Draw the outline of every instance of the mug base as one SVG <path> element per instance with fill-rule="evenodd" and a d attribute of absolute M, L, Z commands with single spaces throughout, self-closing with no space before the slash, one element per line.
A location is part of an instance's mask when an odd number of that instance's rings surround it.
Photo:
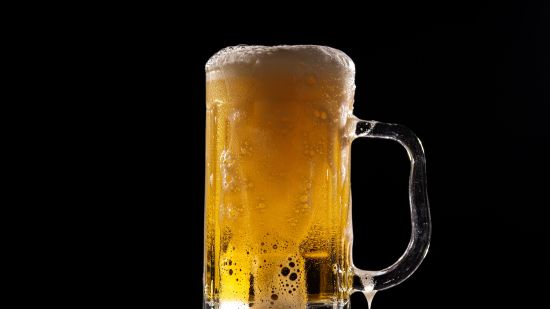
<path fill-rule="evenodd" d="M 204 302 L 203 309 L 241 309 L 252 308 L 256 309 L 269 308 L 278 308 L 264 303 L 262 304 L 257 304 L 251 303 L 247 304 L 232 302 L 224 302 L 220 303 L 214 302 Z M 327 303 L 325 302 L 321 303 L 317 302 L 311 303 L 307 303 L 305 307 L 288 307 L 290 309 L 350 309 L 349 301 L 344 303 Z M 284 308 L 287 308 L 285 305 Z"/>

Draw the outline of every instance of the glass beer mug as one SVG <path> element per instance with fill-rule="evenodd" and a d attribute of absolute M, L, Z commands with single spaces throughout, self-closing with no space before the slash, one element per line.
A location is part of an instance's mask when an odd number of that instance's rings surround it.
<path fill-rule="evenodd" d="M 411 131 L 400 125 L 361 120 L 353 116 L 354 83 L 355 67 L 353 61 L 341 51 L 325 46 L 238 46 L 222 49 L 206 63 L 206 134 L 204 308 L 349 308 L 349 295 L 354 292 L 373 293 L 399 284 L 414 272 L 427 253 L 431 231 L 430 216 L 426 190 L 425 158 L 421 143 Z M 352 260 L 352 229 L 350 185 L 350 144 L 357 137 L 390 139 L 398 142 L 407 150 L 411 163 L 409 189 L 412 230 L 410 242 L 403 256 L 393 265 L 378 272 L 356 269 Z"/>

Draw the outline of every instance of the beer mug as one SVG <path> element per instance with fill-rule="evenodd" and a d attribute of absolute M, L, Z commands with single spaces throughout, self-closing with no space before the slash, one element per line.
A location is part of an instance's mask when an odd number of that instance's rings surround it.
<path fill-rule="evenodd" d="M 430 216 L 426 188 L 425 158 L 421 142 L 410 130 L 401 125 L 361 120 L 353 116 L 355 66 L 352 60 L 341 51 L 325 46 L 240 46 L 224 48 L 210 58 L 206 65 L 206 107 L 205 245 L 204 260 L 204 308 L 349 308 L 349 295 L 354 292 L 373 293 L 399 284 L 415 271 L 427 253 L 431 231 Z M 411 162 L 409 190 L 412 230 L 410 242 L 402 257 L 388 268 L 377 271 L 360 270 L 352 262 L 352 229 L 350 183 L 350 143 L 358 137 L 389 139 L 399 142 L 407 151 Z"/>

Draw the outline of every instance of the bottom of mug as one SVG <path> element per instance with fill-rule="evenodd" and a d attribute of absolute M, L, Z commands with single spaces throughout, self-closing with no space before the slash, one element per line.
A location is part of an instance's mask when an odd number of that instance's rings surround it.
<path fill-rule="evenodd" d="M 226 302 L 222 302 L 218 303 L 214 302 L 205 302 L 202 309 L 244 309 L 248 308 L 259 309 L 277 308 L 300 309 L 350 309 L 349 302 L 343 303 L 328 303 L 324 302 L 322 303 L 318 302 L 308 303 L 303 307 L 294 306 L 290 305 L 285 305 L 275 306 L 277 305 L 263 303 L 259 304 L 252 303 L 246 304 L 241 303 L 243 302 L 235 302 L 230 301 Z"/>

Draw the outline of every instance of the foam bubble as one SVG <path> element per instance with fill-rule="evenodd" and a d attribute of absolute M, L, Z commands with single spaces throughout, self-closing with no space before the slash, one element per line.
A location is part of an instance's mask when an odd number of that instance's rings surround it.
<path fill-rule="evenodd" d="M 353 77 L 355 74 L 355 66 L 351 58 L 341 51 L 327 46 L 307 45 L 301 45 L 257 46 L 239 45 L 222 49 L 210 58 L 206 64 L 207 79 L 221 79 L 233 76 L 247 75 L 262 72 L 268 72 L 272 70 L 306 74 L 307 78 L 308 84 L 316 84 L 315 74 L 325 73 L 345 77 Z"/>

